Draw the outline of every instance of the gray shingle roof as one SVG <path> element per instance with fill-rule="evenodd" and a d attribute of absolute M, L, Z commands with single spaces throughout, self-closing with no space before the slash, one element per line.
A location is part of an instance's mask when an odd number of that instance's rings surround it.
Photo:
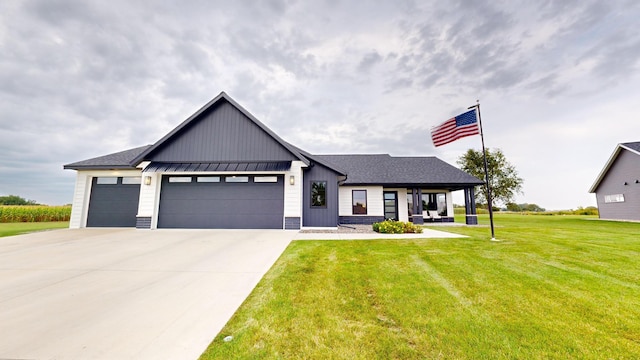
<path fill-rule="evenodd" d="M 373 155 L 316 155 L 321 159 L 339 168 L 344 169 L 348 176 L 345 184 L 355 185 L 378 184 L 391 186 L 396 185 L 415 185 L 437 187 L 443 187 L 453 189 L 482 184 L 481 180 L 435 157 L 393 157 L 387 154 L 377 154 Z"/>
<path fill-rule="evenodd" d="M 152 145 L 147 145 L 145 146 L 139 147 L 123 151 L 102 156 L 64 165 L 64 169 L 73 169 L 77 170 L 82 169 L 134 169 L 135 167 L 131 165 L 132 160 L 148 149 Z"/>
<path fill-rule="evenodd" d="M 322 156 L 313 155 L 302 149 L 296 146 L 289 143 L 288 144 L 294 148 L 303 156 L 309 160 L 320 164 L 327 167 L 335 172 L 340 175 L 346 175 L 346 171 L 340 168 L 334 164 L 329 163 L 324 159 L 320 157 Z"/>
<path fill-rule="evenodd" d="M 640 152 L 640 142 L 629 142 L 627 143 L 622 143 L 621 145 L 625 146 L 637 152 Z"/>

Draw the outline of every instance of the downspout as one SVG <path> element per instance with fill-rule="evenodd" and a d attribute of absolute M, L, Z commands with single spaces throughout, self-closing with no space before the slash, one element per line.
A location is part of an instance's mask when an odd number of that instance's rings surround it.
<path fill-rule="evenodd" d="M 344 179 L 340 180 L 339 179 L 337 183 L 339 187 L 341 185 L 342 185 L 346 182 L 348 178 L 348 174 L 345 174 L 344 177 Z"/>

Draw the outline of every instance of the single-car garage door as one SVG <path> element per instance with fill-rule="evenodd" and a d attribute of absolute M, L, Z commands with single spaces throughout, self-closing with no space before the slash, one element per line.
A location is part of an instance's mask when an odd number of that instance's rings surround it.
<path fill-rule="evenodd" d="M 163 176 L 162 182 L 158 224 L 159 228 L 199 228 L 244 229 L 283 229 L 284 199 L 284 179 L 283 175 L 247 176 L 240 176 Z"/>
<path fill-rule="evenodd" d="M 92 183 L 87 222 L 87 227 L 135 227 L 137 214 L 140 190 L 140 177 L 93 177 Z"/>

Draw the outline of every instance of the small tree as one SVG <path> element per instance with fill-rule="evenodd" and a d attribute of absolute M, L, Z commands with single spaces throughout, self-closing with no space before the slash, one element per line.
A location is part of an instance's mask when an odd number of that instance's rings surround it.
<path fill-rule="evenodd" d="M 490 178 L 490 183 L 493 203 L 499 202 L 505 204 L 512 203 L 516 193 L 522 194 L 522 190 L 523 179 L 519 177 L 515 167 L 507 161 L 503 153 L 500 149 L 491 150 L 487 148 L 487 165 Z M 470 149 L 456 161 L 462 170 L 480 179 L 485 180 L 484 163 L 482 151 L 478 151 Z M 480 190 L 476 195 L 477 203 L 487 203 L 488 194 L 486 184 L 480 185 Z"/>

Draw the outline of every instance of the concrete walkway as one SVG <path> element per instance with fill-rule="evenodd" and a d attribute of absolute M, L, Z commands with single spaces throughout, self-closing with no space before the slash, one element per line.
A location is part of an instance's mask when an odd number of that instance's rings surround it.
<path fill-rule="evenodd" d="M 169 230 L 137 231 L 133 229 L 83 229 L 51 231 L 12 237 L 0 238 L 0 359 L 197 359 L 284 250 L 296 233 L 279 230 Z"/>
<path fill-rule="evenodd" d="M 413 239 L 436 238 L 463 238 L 467 236 L 430 229 L 425 228 L 422 234 L 390 234 L 368 233 L 342 233 L 338 232 L 332 233 L 297 233 L 293 240 L 361 240 L 384 239 Z"/>

